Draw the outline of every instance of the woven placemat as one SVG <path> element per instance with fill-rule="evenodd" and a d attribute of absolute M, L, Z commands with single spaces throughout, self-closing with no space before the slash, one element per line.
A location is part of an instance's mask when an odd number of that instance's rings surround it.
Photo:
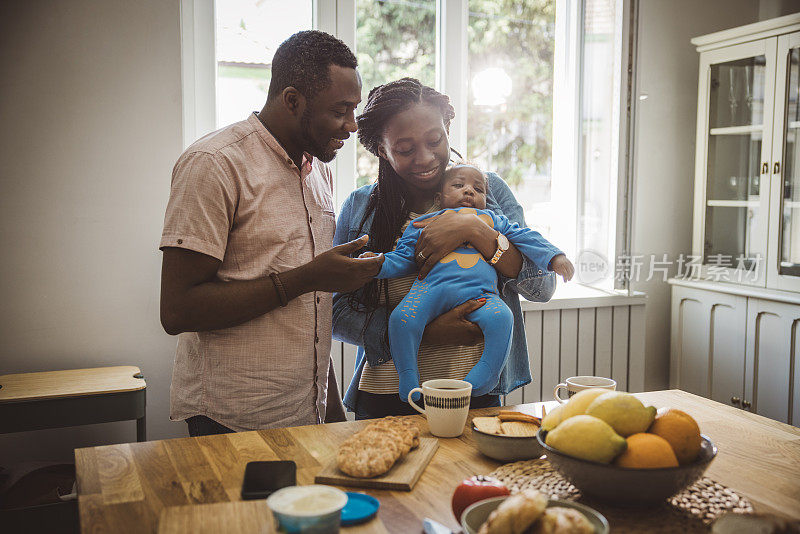
<path fill-rule="evenodd" d="M 505 464 L 489 474 L 504 483 L 513 493 L 530 488 L 536 489 L 555 499 L 580 501 L 602 512 L 615 527 L 615 531 L 636 531 L 642 529 L 652 532 L 707 532 L 710 523 L 725 512 L 752 513 L 754 509 L 749 501 L 731 489 L 704 476 L 689 487 L 665 501 L 663 505 L 644 509 L 616 507 L 584 497 L 579 490 L 554 469 L 546 459 L 534 459 Z"/>

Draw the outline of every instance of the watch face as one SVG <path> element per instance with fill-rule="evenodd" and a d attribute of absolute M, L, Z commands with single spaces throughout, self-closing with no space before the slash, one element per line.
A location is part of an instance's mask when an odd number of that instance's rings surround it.
<path fill-rule="evenodd" d="M 507 238 L 504 234 L 500 233 L 497 237 L 498 245 L 499 248 L 503 250 L 507 250 L 509 247 L 509 242 Z"/>

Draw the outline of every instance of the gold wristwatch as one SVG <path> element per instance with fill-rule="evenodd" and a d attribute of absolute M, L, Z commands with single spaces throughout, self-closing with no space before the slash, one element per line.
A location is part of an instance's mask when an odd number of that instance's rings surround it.
<path fill-rule="evenodd" d="M 499 231 L 496 238 L 498 247 L 496 252 L 489 262 L 491 265 L 495 265 L 500 259 L 502 255 L 509 247 L 509 242 L 506 236 Z"/>

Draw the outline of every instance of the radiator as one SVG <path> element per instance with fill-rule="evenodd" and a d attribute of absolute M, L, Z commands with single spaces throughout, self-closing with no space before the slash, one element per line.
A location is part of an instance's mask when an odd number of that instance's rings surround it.
<path fill-rule="evenodd" d="M 553 400 L 553 390 L 558 383 L 571 376 L 590 375 L 609 377 L 616 381 L 618 390 L 636 392 L 644 390 L 644 376 L 645 304 L 598 306 L 560 309 L 530 310 L 524 312 L 526 334 L 532 382 L 506 395 L 504 404 L 508 405 Z"/>
<path fill-rule="evenodd" d="M 617 381 L 617 390 L 636 392 L 644 391 L 645 305 L 645 295 L 612 295 L 582 299 L 554 299 L 547 303 L 522 302 L 532 382 L 504 396 L 503 405 L 510 405 L 553 400 L 553 388 L 569 376 L 590 375 L 609 377 Z M 342 395 L 352 379 L 355 362 L 355 346 L 334 341 L 332 348 L 332 355 L 339 388 Z"/>

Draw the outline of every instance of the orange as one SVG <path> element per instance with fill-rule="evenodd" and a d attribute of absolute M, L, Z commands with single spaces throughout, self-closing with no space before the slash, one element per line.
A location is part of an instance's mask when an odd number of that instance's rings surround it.
<path fill-rule="evenodd" d="M 701 448 L 701 439 L 699 426 L 693 418 L 683 411 L 668 408 L 659 411 L 653 423 L 647 432 L 660 436 L 669 442 L 680 464 L 688 464 L 695 460 Z"/>
<path fill-rule="evenodd" d="M 679 466 L 678 461 L 669 443 L 664 439 L 654 434 L 642 433 L 638 433 L 632 435 L 627 438 L 627 448 L 621 455 L 616 458 L 614 464 L 621 467 L 636 468 L 651 468 L 674 467 Z"/>

